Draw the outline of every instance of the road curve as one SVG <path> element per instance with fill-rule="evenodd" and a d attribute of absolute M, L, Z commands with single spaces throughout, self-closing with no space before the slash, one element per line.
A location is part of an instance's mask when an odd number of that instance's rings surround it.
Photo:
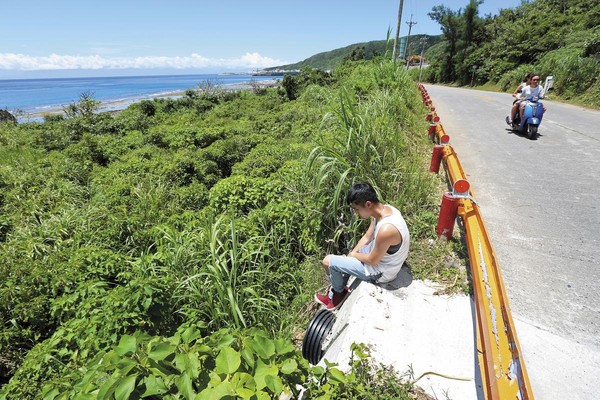
<path fill-rule="evenodd" d="M 539 129 L 540 137 L 536 142 L 511 132 L 503 120 L 509 111 L 512 98 L 508 94 L 426 85 L 451 144 L 458 155 L 476 196 L 495 249 L 503 276 L 526 365 L 536 399 L 600 399 L 600 195 L 600 112 L 546 100 L 547 112 Z"/>

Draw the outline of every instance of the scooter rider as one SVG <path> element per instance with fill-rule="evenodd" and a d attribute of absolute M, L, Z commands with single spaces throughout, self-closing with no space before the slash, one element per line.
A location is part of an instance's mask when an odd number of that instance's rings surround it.
<path fill-rule="evenodd" d="M 540 79 L 539 75 L 534 75 L 531 77 L 530 84 L 524 87 L 521 93 L 520 97 L 521 101 L 517 102 L 513 107 L 511 115 L 511 118 L 507 117 L 506 120 L 507 124 L 511 125 L 515 117 L 516 109 L 518 106 L 520 109 L 520 115 L 522 115 L 526 102 L 533 99 L 540 99 L 544 98 L 545 93 L 543 87 L 539 85 Z M 544 112 L 546 109 L 544 106 Z"/>

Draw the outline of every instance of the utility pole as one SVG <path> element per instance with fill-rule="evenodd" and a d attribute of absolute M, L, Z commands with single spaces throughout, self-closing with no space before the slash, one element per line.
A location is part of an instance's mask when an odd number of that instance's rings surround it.
<path fill-rule="evenodd" d="M 412 19 L 413 15 L 411 13 L 411 17 L 409 22 L 405 22 L 409 25 L 408 37 L 407 35 L 406 46 L 406 54 L 407 62 L 406 67 L 408 70 L 409 62 L 409 54 L 408 54 L 410 34 L 411 32 L 412 26 L 417 24 L 417 22 L 413 22 Z"/>
<path fill-rule="evenodd" d="M 399 7 L 397 25 L 396 33 L 394 41 L 393 52 L 393 61 L 396 62 L 397 51 L 399 36 L 401 23 L 402 15 L 403 4 L 403 0 L 400 0 Z"/>
<path fill-rule="evenodd" d="M 423 59 L 424 51 L 425 44 L 427 43 L 427 37 L 422 37 L 420 40 L 422 46 L 420 58 L 419 73 L 419 77 L 418 81 L 419 83 L 421 82 L 422 72 Z"/>

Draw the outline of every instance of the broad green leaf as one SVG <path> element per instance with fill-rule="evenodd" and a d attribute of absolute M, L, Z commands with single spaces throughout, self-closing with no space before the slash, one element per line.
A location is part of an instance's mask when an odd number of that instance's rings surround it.
<path fill-rule="evenodd" d="M 142 395 L 142 397 L 146 397 L 158 395 L 166 393 L 168 389 L 165 385 L 164 381 L 161 377 L 157 377 L 153 375 L 149 375 L 144 379 L 144 383 L 146 388 L 145 392 Z"/>
<path fill-rule="evenodd" d="M 115 390 L 115 400 L 128 400 L 130 395 L 135 388 L 137 376 L 137 374 L 122 378 L 118 384 Z"/>
<path fill-rule="evenodd" d="M 102 359 L 99 364 L 106 365 L 115 365 L 121 360 L 121 356 L 116 352 L 116 348 L 106 353 L 102 358 Z"/>
<path fill-rule="evenodd" d="M 254 354 L 249 348 L 243 348 L 241 352 L 242 357 L 250 368 L 254 368 L 255 363 Z"/>
<path fill-rule="evenodd" d="M 166 359 L 170 357 L 174 353 L 176 348 L 172 345 L 168 343 L 160 343 L 156 346 L 153 346 L 149 353 L 148 352 L 148 357 L 156 361 L 161 361 Z"/>
<path fill-rule="evenodd" d="M 216 364 L 215 371 L 218 373 L 227 374 L 231 374 L 237 371 L 240 366 L 241 362 L 241 358 L 240 353 L 229 347 L 224 347 L 220 352 L 216 359 Z"/>
<path fill-rule="evenodd" d="M 265 379 L 267 375 L 277 376 L 278 370 L 276 366 L 270 365 L 266 365 L 260 361 L 257 366 L 256 371 L 254 375 L 254 381 L 255 379 L 257 389 L 263 389 L 266 385 Z"/>
<path fill-rule="evenodd" d="M 213 388 L 213 393 L 214 399 L 220 399 L 227 396 L 234 396 L 236 392 L 233 388 L 233 387 L 229 381 L 223 381 L 222 383 L 217 386 Z"/>
<path fill-rule="evenodd" d="M 192 341 L 200 337 L 201 335 L 200 331 L 195 327 L 189 327 L 183 332 L 182 337 L 183 341 L 184 339 L 184 343 L 188 344 Z"/>
<path fill-rule="evenodd" d="M 325 368 L 324 368 L 320 366 L 315 366 L 310 368 L 310 372 L 312 375 L 316 375 L 314 376 L 319 379 L 324 375 L 326 371 Z"/>
<path fill-rule="evenodd" d="M 137 364 L 136 362 L 129 358 L 122 358 L 117 364 L 117 368 L 120 372 L 120 375 L 124 376 L 128 374 Z"/>
<path fill-rule="evenodd" d="M 281 355 L 284 354 L 291 353 L 295 351 L 295 349 L 293 345 L 289 340 L 281 339 L 277 339 L 274 341 L 276 353 Z"/>
<path fill-rule="evenodd" d="M 120 340 L 119 345 L 114 349 L 117 354 L 121 356 L 127 355 L 135 353 L 137 345 L 137 342 L 135 337 L 128 335 L 123 335 Z"/>
<path fill-rule="evenodd" d="M 209 381 L 208 386 L 212 387 L 216 386 L 222 382 L 221 375 L 220 375 L 213 370 L 208 373 L 209 379 Z"/>
<path fill-rule="evenodd" d="M 96 398 L 95 394 L 91 393 L 84 394 L 80 393 L 77 393 L 73 398 L 73 400 L 96 400 Z M 59 400 L 68 399 L 67 395 L 63 393 L 57 400 Z"/>
<path fill-rule="evenodd" d="M 203 390 L 195 396 L 194 400 L 210 400 L 212 399 L 211 394 L 212 396 L 212 388 L 206 388 Z"/>
<path fill-rule="evenodd" d="M 175 379 L 175 383 L 178 389 L 180 394 L 183 395 L 186 400 L 190 400 L 195 398 L 196 394 L 193 388 L 191 379 L 187 374 L 183 374 Z"/>
<path fill-rule="evenodd" d="M 255 394 L 255 390 L 253 390 L 241 387 L 242 388 L 238 388 L 235 390 L 235 394 L 239 397 L 243 399 L 248 399 L 252 398 Z"/>
<path fill-rule="evenodd" d="M 181 372 L 188 374 L 192 378 L 197 378 L 199 375 L 201 367 L 201 364 L 196 353 L 182 353 L 176 355 L 174 360 L 176 368 Z"/>
<path fill-rule="evenodd" d="M 59 391 L 56 387 L 49 392 L 44 395 L 43 400 L 53 400 L 59 393 Z"/>
<path fill-rule="evenodd" d="M 215 399 L 214 392 L 214 388 L 210 387 L 203 390 L 198 394 L 196 396 L 194 400 L 213 400 Z"/>
<path fill-rule="evenodd" d="M 262 336 L 256 335 L 250 343 L 250 344 L 258 356 L 266 360 L 273 356 L 275 352 L 275 346 L 272 340 Z"/>
<path fill-rule="evenodd" d="M 83 378 L 75 386 L 75 388 L 79 388 L 85 390 L 86 386 L 90 383 L 92 382 L 92 378 L 96 376 L 97 372 L 97 366 L 94 366 L 86 372 Z"/>
<path fill-rule="evenodd" d="M 226 334 L 219 338 L 217 345 L 218 348 L 221 348 L 230 346 L 235 340 L 234 336 L 230 335 L 231 334 Z"/>
<path fill-rule="evenodd" d="M 209 354 L 212 352 L 212 348 L 209 346 L 205 344 L 200 344 L 202 345 L 195 344 L 192 348 L 194 352 L 201 354 Z"/>
<path fill-rule="evenodd" d="M 297 371 L 298 367 L 296 360 L 292 359 L 287 359 L 282 362 L 282 363 L 280 367 L 281 372 L 284 374 L 290 374 L 296 371 Z"/>
<path fill-rule="evenodd" d="M 328 371 L 329 378 L 333 381 L 336 381 L 342 383 L 347 383 L 347 379 L 345 375 L 339 370 L 335 368 L 333 368 Z"/>
<path fill-rule="evenodd" d="M 107 400 L 112 398 L 114 393 L 115 389 L 119 382 L 119 380 L 113 377 L 111 377 L 106 381 L 105 381 L 99 389 L 98 396 L 98 400 L 102 400 L 106 399 Z"/>
<path fill-rule="evenodd" d="M 271 396 L 266 392 L 262 391 L 258 391 L 255 393 L 256 399 L 257 400 L 271 400 Z"/>
<path fill-rule="evenodd" d="M 232 385 L 236 391 L 241 388 L 251 389 L 253 392 L 256 388 L 256 384 L 253 377 L 250 374 L 242 372 L 237 372 L 231 377 L 230 381 Z"/>
<path fill-rule="evenodd" d="M 154 375 L 166 378 L 166 377 L 171 375 L 171 371 L 168 371 L 164 366 L 158 365 L 160 366 L 153 367 L 149 367 L 148 370 L 149 371 Z"/>
<path fill-rule="evenodd" d="M 281 380 L 278 376 L 268 375 L 266 376 L 265 377 L 265 382 L 270 391 L 274 394 L 278 395 L 282 392 L 283 388 L 283 384 Z"/>

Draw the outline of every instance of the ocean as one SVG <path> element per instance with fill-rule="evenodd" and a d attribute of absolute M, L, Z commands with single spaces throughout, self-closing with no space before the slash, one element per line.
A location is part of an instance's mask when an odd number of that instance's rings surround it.
<path fill-rule="evenodd" d="M 28 79 L 0 80 L 0 109 L 6 109 L 18 115 L 20 120 L 39 120 L 41 113 L 59 110 L 64 106 L 77 101 L 82 93 L 91 93 L 95 99 L 102 101 L 101 110 L 108 110 L 121 109 L 138 100 L 157 97 L 197 88 L 199 84 L 208 82 L 224 87 L 238 85 L 254 81 L 273 80 L 273 76 L 262 76 L 223 74 L 199 74 L 195 75 L 132 76 L 111 77 Z"/>

